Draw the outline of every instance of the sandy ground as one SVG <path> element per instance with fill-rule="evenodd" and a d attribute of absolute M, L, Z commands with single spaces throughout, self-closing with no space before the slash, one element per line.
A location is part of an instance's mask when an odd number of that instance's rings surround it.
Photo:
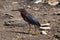
<path fill-rule="evenodd" d="M 28 2 L 25 0 L 0 0 L 0 40 L 60 40 L 60 7 L 55 6 L 51 6 L 47 4 L 43 4 L 39 3 L 40 4 L 34 4 L 30 2 Z M 48 31 L 47 34 L 48 35 L 37 34 L 39 35 L 34 35 L 31 33 L 35 33 L 33 31 L 35 30 L 33 26 L 31 30 L 29 35 L 27 32 L 28 32 L 28 27 L 29 29 L 28 23 L 25 22 L 22 18 L 19 12 L 18 11 L 14 12 L 10 11 L 13 9 L 16 9 L 20 7 L 25 7 L 28 12 L 32 14 L 38 19 L 41 24 L 46 23 L 50 22 L 48 23 L 52 24 L 48 26 L 52 28 L 49 30 L 45 30 Z M 4 25 L 6 21 L 10 21 L 8 20 L 14 20 L 16 21 L 12 24 L 16 24 L 17 22 L 17 25 L 12 25 L 8 26 Z M 11 19 L 9 15 L 12 15 L 13 17 Z M 40 33 L 42 30 L 39 30 Z M 10 14 L 8 15 L 5 14 Z M 27 3 L 28 3 L 28 4 L 27 5 Z M 19 21 L 18 22 L 18 20 L 19 20 Z"/>

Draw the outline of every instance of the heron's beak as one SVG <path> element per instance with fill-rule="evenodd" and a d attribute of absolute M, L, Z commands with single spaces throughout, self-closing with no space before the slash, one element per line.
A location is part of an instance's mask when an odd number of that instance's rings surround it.
<path fill-rule="evenodd" d="M 13 11 L 19 11 L 17 10 L 10 10 Z"/>

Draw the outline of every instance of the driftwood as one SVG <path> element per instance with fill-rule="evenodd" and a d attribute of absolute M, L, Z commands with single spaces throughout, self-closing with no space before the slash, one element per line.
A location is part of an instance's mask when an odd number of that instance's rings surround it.
<path fill-rule="evenodd" d="M 6 26 L 15 26 L 22 27 L 27 26 L 27 23 L 18 21 L 13 21 L 9 20 L 11 21 L 5 21 L 4 24 Z"/>

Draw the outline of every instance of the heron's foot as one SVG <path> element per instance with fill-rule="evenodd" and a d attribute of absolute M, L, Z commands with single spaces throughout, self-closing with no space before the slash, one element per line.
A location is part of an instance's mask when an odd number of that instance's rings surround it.
<path fill-rule="evenodd" d="M 30 25 L 28 32 L 29 34 L 31 30 L 31 26 Z"/>
<path fill-rule="evenodd" d="M 41 32 L 37 31 L 32 34 L 34 35 L 39 35 L 40 33 Z"/>

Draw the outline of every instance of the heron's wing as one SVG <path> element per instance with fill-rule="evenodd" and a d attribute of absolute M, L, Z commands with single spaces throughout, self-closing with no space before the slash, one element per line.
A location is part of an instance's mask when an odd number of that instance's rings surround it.
<path fill-rule="evenodd" d="M 31 14 L 27 14 L 26 17 L 27 20 L 33 22 L 37 21 L 37 19 L 32 15 Z"/>
<path fill-rule="evenodd" d="M 38 20 L 32 15 L 31 14 L 27 14 L 26 17 L 26 19 L 29 23 L 34 24 L 40 26 L 40 24 Z"/>

